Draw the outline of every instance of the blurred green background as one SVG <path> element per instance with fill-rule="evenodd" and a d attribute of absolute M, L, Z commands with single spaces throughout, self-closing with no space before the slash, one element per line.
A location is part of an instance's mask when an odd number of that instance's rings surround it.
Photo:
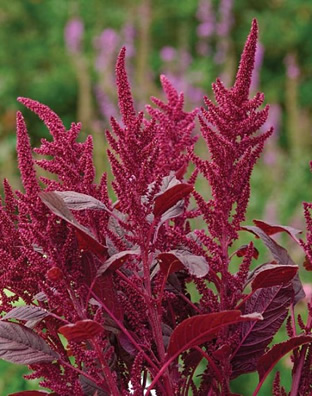
<path fill-rule="evenodd" d="M 15 149 L 15 113 L 19 108 L 24 113 L 33 145 L 38 145 L 41 137 L 48 137 L 48 131 L 36 117 L 17 103 L 17 96 L 30 97 L 48 105 L 62 118 L 67 127 L 74 121 L 83 121 L 83 134 L 92 133 L 95 140 L 95 160 L 98 172 L 109 171 L 105 155 L 106 144 L 103 131 L 109 127 L 109 115 L 118 116 L 114 83 L 114 65 L 118 52 L 124 44 L 127 48 L 127 66 L 138 110 L 143 110 L 151 95 L 161 97 L 159 76 L 162 72 L 169 77 L 178 90 L 184 90 L 186 97 L 186 107 L 202 106 L 202 96 L 206 94 L 211 97 L 211 84 L 219 75 L 228 87 L 233 81 L 241 52 L 253 17 L 258 18 L 260 34 L 252 91 L 262 90 L 266 96 L 266 103 L 271 104 L 271 112 L 266 127 L 275 126 L 275 132 L 255 169 L 252 179 L 252 195 L 248 212 L 248 223 L 255 217 L 304 229 L 304 222 L 301 204 L 303 200 L 312 201 L 312 176 L 308 165 L 312 157 L 311 119 L 312 114 L 312 2 L 305 0 L 46 0 L 0 0 L 0 179 L 6 177 L 15 188 L 20 188 Z M 20 379 L 24 369 L 0 362 L 0 395 L 24 389 L 33 389 L 35 385 Z M 256 375 L 238 377 L 232 390 L 249 396 L 257 381 Z M 302 252 L 285 238 L 284 245 L 290 249 L 295 262 L 302 264 Z M 289 386 L 290 378 L 289 364 L 286 360 L 279 365 L 284 383 Z M 261 395 L 271 395 L 271 380 L 267 379 Z M 301 271 L 302 280 L 306 283 L 305 274 Z M 282 332 L 276 339 L 282 340 Z"/>

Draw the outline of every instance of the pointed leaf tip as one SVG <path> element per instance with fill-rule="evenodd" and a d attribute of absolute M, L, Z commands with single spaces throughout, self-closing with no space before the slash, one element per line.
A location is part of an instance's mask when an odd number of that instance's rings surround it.
<path fill-rule="evenodd" d="M 299 335 L 301 336 L 294 337 L 286 341 L 279 344 L 274 345 L 268 352 L 262 355 L 257 364 L 257 370 L 259 375 L 259 379 L 260 383 L 264 383 L 263 382 L 279 360 L 288 353 L 295 349 L 300 347 L 304 345 L 304 344 L 308 344 L 312 343 L 312 339 L 311 335 Z"/>
<path fill-rule="evenodd" d="M 50 347 L 41 337 L 32 330 L 26 327 L 16 323 L 0 321 L 0 355 L 1 359 L 17 364 L 30 365 L 32 364 L 52 362 L 54 360 L 59 358 L 59 355 L 53 350 Z"/>
<path fill-rule="evenodd" d="M 167 358 L 169 359 L 181 353 L 186 350 L 209 341 L 216 336 L 216 335 L 222 328 L 231 324 L 236 324 L 243 321 L 258 321 L 263 319 L 262 315 L 255 312 L 248 315 L 242 315 L 240 310 L 230 310 L 199 315 L 186 319 L 177 326 L 171 334 L 168 349 Z"/>
<path fill-rule="evenodd" d="M 164 213 L 179 201 L 189 195 L 193 190 L 193 186 L 189 184 L 184 183 L 180 183 L 175 185 L 156 197 L 155 199 L 155 203 L 153 212 L 155 216 L 160 216 Z"/>
<path fill-rule="evenodd" d="M 83 341 L 87 339 L 90 339 L 102 333 L 104 329 L 101 324 L 93 320 L 87 319 L 81 320 L 75 323 L 62 326 L 57 330 L 69 341 L 73 341 L 78 342 Z"/>

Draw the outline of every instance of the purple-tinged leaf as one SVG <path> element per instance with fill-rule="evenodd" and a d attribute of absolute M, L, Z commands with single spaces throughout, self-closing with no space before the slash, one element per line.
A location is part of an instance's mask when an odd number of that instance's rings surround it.
<path fill-rule="evenodd" d="M 96 321 L 88 319 L 80 320 L 73 324 L 70 324 L 62 326 L 57 330 L 69 341 L 75 341 L 77 342 L 87 340 L 85 339 L 90 339 L 104 332 L 103 326 Z"/>
<path fill-rule="evenodd" d="M 124 229 L 121 223 L 127 223 L 127 216 L 119 211 L 114 207 L 113 215 L 109 217 L 108 226 L 109 231 L 111 231 L 123 244 L 129 250 L 133 248 L 133 244 L 127 239 L 127 235 L 132 236 L 132 233 Z M 112 241 L 109 236 L 106 236 L 106 243 L 108 250 L 108 256 L 112 256 L 119 251 Z M 117 218 L 121 220 L 119 222 Z"/>
<path fill-rule="evenodd" d="M 265 222 L 261 220 L 253 220 L 254 224 L 268 235 L 273 235 L 277 233 L 284 232 L 285 232 L 289 235 L 297 242 L 298 242 L 296 235 L 302 233 L 302 231 L 294 228 L 293 227 L 278 225 L 272 224 L 268 222 Z"/>
<path fill-rule="evenodd" d="M 296 266 L 294 262 L 289 255 L 286 249 L 281 246 L 276 242 L 260 228 L 255 226 L 245 226 L 241 228 L 252 233 L 262 240 L 271 252 L 273 257 L 278 264 L 285 265 Z M 296 274 L 292 281 L 293 288 L 295 293 L 294 304 L 295 304 L 306 296 L 302 286 L 299 276 L 299 274 Z"/>
<path fill-rule="evenodd" d="M 297 273 L 291 282 L 294 290 L 294 305 L 306 297 L 305 290 L 304 292 L 303 286 L 299 277 L 299 274 Z"/>
<path fill-rule="evenodd" d="M 44 204 L 50 209 L 52 213 L 53 213 L 67 222 L 79 228 L 80 226 L 85 232 L 89 232 L 88 231 L 84 226 L 80 225 L 76 219 L 70 211 L 62 198 L 55 192 L 41 192 L 39 195 Z"/>
<path fill-rule="evenodd" d="M 231 324 L 235 324 L 244 321 L 258 321 L 262 319 L 261 315 L 257 313 L 253 313 L 248 315 L 242 315 L 240 310 L 230 310 L 228 311 L 224 311 L 213 313 L 199 315 L 186 319 L 175 328 L 170 338 L 168 349 L 167 358 L 169 359 L 175 356 L 177 356 L 184 351 L 191 348 L 202 344 L 211 340 L 216 336 L 220 329 Z"/>
<path fill-rule="evenodd" d="M 84 275 L 84 280 L 85 284 L 89 289 L 94 282 L 92 290 L 94 294 L 93 296 L 97 299 L 99 304 L 103 303 L 111 313 L 112 312 L 119 320 L 122 316 L 122 308 L 118 301 L 117 292 L 112 277 L 112 272 L 108 271 L 100 276 L 96 277 L 96 271 L 97 273 L 96 264 L 94 258 L 90 255 L 82 255 L 82 267 Z"/>
<path fill-rule="evenodd" d="M 80 375 L 79 378 L 80 383 L 83 393 L 84 396 L 109 396 L 109 390 L 107 387 L 107 391 L 105 391 L 88 378 L 82 375 Z"/>
<path fill-rule="evenodd" d="M 106 247 L 99 243 L 93 234 L 85 227 L 79 223 L 70 211 L 66 205 L 63 199 L 55 192 L 41 192 L 39 195 L 44 204 L 51 210 L 51 212 L 64 220 L 70 224 L 75 228 L 76 233 L 79 244 L 82 249 L 88 250 L 102 258 L 105 254 L 107 250 Z"/>
<path fill-rule="evenodd" d="M 57 393 L 51 393 L 43 391 L 31 390 L 25 390 L 27 391 L 22 391 L 14 393 L 9 394 L 8 396 L 48 396 L 46 395 L 53 396 L 57 396 Z"/>
<path fill-rule="evenodd" d="M 134 255 L 139 255 L 141 251 L 137 250 L 127 250 L 115 254 L 105 261 L 100 267 L 97 272 L 97 276 L 103 275 L 107 270 L 114 271 L 118 269 L 122 266 L 129 256 Z"/>
<path fill-rule="evenodd" d="M 278 264 L 287 265 L 295 265 L 295 264 L 288 254 L 287 250 L 285 249 L 276 242 L 267 234 L 261 229 L 259 227 L 253 226 L 245 226 L 241 228 L 252 233 L 262 240 L 263 242 L 266 246 L 271 252 L 274 258 Z"/>
<path fill-rule="evenodd" d="M 164 213 L 162 215 L 155 231 L 154 236 L 154 243 L 157 239 L 158 233 L 160 228 L 166 221 L 177 217 L 181 215 L 184 211 L 184 204 L 183 200 L 179 200 L 175 205 L 170 208 Z"/>
<path fill-rule="evenodd" d="M 38 301 L 44 302 L 47 301 L 47 297 L 45 293 L 44 292 L 40 292 L 38 293 L 33 297 L 33 301 L 37 300 Z"/>
<path fill-rule="evenodd" d="M 184 183 L 180 183 L 172 187 L 167 190 L 162 194 L 158 195 L 155 199 L 155 201 L 153 213 L 155 217 L 159 217 L 179 201 L 184 198 L 188 195 L 193 191 L 193 186 Z"/>
<path fill-rule="evenodd" d="M 169 252 L 163 252 L 165 253 L 160 253 L 157 257 L 160 269 L 163 273 L 164 275 L 169 276 L 170 274 L 184 269 L 184 266 L 178 258 L 173 254 Z"/>
<path fill-rule="evenodd" d="M 26 327 L 16 323 L 0 321 L 0 358 L 12 363 L 28 365 L 46 362 L 50 362 L 59 358 L 59 355 L 54 351 L 49 346 L 40 336 L 30 329 Z"/>
<path fill-rule="evenodd" d="M 294 337 L 284 342 L 274 345 L 268 352 L 261 356 L 258 362 L 257 369 L 259 376 L 259 381 L 263 382 L 267 376 L 271 371 L 279 360 L 288 353 L 297 348 L 303 345 L 308 343 L 312 343 L 312 335 L 299 335 L 301 336 Z"/>
<path fill-rule="evenodd" d="M 185 250 L 172 250 L 168 252 L 162 253 L 158 256 L 160 267 L 163 273 L 168 274 L 178 271 L 184 268 L 191 274 L 199 278 L 207 275 L 209 270 L 209 266 L 205 258 L 206 257 L 195 255 Z"/>
<path fill-rule="evenodd" d="M 294 297 L 294 291 L 291 283 L 285 286 L 277 286 L 256 290 L 254 294 L 246 301 L 242 308 L 243 314 L 248 314 L 253 312 L 257 312 L 261 313 L 264 321 L 243 323 L 239 324 L 240 336 L 240 340 L 232 356 L 231 362 L 232 368 L 232 379 L 242 374 L 255 371 L 257 367 L 258 360 L 263 354 L 265 350 L 284 321 L 287 316 L 289 306 L 293 303 Z"/>
<path fill-rule="evenodd" d="M 113 281 L 112 272 L 107 272 L 102 275 L 96 279 L 96 282 L 93 288 L 94 293 L 99 299 L 99 301 L 103 303 L 110 312 L 114 314 L 117 319 L 122 320 L 123 318 L 123 306 L 119 303 L 116 289 Z"/>
<path fill-rule="evenodd" d="M 118 337 L 119 344 L 121 345 L 121 346 L 129 355 L 134 356 L 138 353 L 138 349 L 137 348 L 128 337 L 127 335 L 122 332 L 119 332 Z M 131 335 L 134 339 L 137 339 L 137 337 L 135 333 L 131 331 L 128 330 Z M 140 342 L 141 341 L 137 340 L 138 344 L 140 344 Z"/>
<path fill-rule="evenodd" d="M 100 258 L 102 259 L 107 257 L 107 248 L 96 240 L 93 236 L 88 233 L 86 233 L 82 230 L 78 229 L 75 230 L 76 235 L 79 245 L 80 249 L 92 252 Z"/>
<path fill-rule="evenodd" d="M 62 198 L 68 209 L 78 211 L 90 209 L 97 210 L 103 210 L 107 211 L 111 213 L 104 203 L 91 196 L 73 191 L 54 191 L 55 194 Z"/>
<path fill-rule="evenodd" d="M 280 285 L 285 285 L 291 281 L 297 273 L 299 267 L 290 265 L 267 264 L 259 268 L 259 271 L 256 272 L 251 284 L 252 290 L 256 290 L 262 288 L 275 286 Z"/>
<path fill-rule="evenodd" d="M 242 257 L 246 255 L 248 249 L 248 245 L 242 245 L 235 253 L 238 257 Z M 259 255 L 259 251 L 254 247 L 253 248 L 253 258 L 258 259 Z"/>
<path fill-rule="evenodd" d="M 50 313 L 46 310 L 42 308 L 34 306 L 27 305 L 25 306 L 21 306 L 13 308 L 12 310 L 5 314 L 2 320 L 9 319 L 13 318 L 14 319 L 29 321 L 29 320 L 33 321 L 33 320 L 37 322 L 48 316 L 49 316 Z"/>

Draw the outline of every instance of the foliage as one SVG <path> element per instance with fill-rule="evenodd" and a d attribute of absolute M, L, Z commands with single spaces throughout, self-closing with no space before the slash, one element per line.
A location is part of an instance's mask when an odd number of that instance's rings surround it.
<path fill-rule="evenodd" d="M 103 174 L 99 184 L 94 184 L 95 170 L 92 157 L 93 143 L 89 135 L 83 143 L 77 141 L 81 125 L 73 123 L 68 131 L 58 116 L 46 106 L 30 99 L 19 98 L 20 102 L 38 115 L 48 128 L 53 141 L 42 139 L 40 148 L 34 149 L 43 159 L 34 161 L 25 122 L 21 113 L 17 112 L 17 152 L 24 192 L 13 191 L 8 181 L 4 181 L 5 198 L 0 210 L 0 257 L 7 267 L 0 274 L 0 294 L 4 315 L 0 322 L 0 356 L 10 362 L 28 365 L 32 372 L 27 378 L 38 378 L 42 388 L 50 389 L 54 395 L 110 395 L 151 394 L 152 390 L 162 395 L 212 394 L 231 395 L 231 379 L 258 370 L 259 383 L 252 395 L 257 395 L 265 379 L 275 365 L 286 353 L 293 352 L 293 381 L 290 395 L 305 394 L 311 390 L 311 308 L 306 325 L 301 317 L 297 318 L 302 333 L 297 335 L 295 325 L 295 305 L 305 297 L 296 266 L 286 250 L 271 237 L 278 233 L 286 233 L 306 250 L 307 256 L 306 268 L 310 269 L 312 237 L 308 233 L 308 242 L 299 241 L 295 228 L 255 221 L 255 226 L 243 226 L 250 193 L 250 179 L 252 171 L 272 130 L 257 133 L 267 119 L 269 106 L 261 107 L 265 96 L 260 93 L 249 99 L 258 35 L 257 21 L 253 21 L 233 87 L 227 90 L 219 78 L 213 86 L 216 103 L 207 98 L 199 116 L 202 136 L 209 150 L 208 159 L 203 160 L 194 153 L 194 129 L 198 108 L 188 113 L 184 108 L 184 98 L 163 75 L 160 80 L 168 102 L 153 98 L 154 106 L 147 106 L 148 117 L 142 112 L 136 112 L 125 68 L 125 47 L 119 54 L 116 69 L 116 77 L 121 121 L 111 118 L 111 131 L 107 131 L 108 153 L 114 178 L 112 185 L 117 199 L 113 203 L 108 194 L 107 176 Z M 235 249 L 240 231 L 260 238 L 274 258 L 268 263 L 259 263 L 251 272 L 251 264 L 260 258 L 253 242 Z M 195 189 L 195 181 L 200 172 L 211 190 L 211 198 L 207 200 Z M 270 347 L 271 340 L 287 319 L 288 340 Z M 57 177 L 37 179 L 34 163 Z M 206 228 L 191 229 L 191 220 L 199 217 L 203 219 Z M 283 395 L 278 373 L 274 382 L 274 395 Z M 306 203 L 305 210 L 309 233 L 311 229 L 310 205 Z M 200 299 L 196 302 L 188 291 L 191 284 L 197 291 Z M 195 372 L 204 359 L 207 363 L 197 380 Z M 234 259 L 240 263 L 234 274 L 229 267 Z M 191 161 L 194 169 L 190 177 L 185 174 Z M 25 302 L 22 306 L 14 307 L 18 300 Z M 43 390 L 31 394 L 50 394 Z"/>

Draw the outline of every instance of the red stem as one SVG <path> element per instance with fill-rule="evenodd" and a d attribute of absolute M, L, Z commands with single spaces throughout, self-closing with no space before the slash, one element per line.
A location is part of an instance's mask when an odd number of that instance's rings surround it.
<path fill-rule="evenodd" d="M 99 347 L 98 343 L 93 338 L 92 343 L 92 345 L 95 350 L 97 353 L 104 375 L 106 381 L 110 391 L 111 395 L 112 396 L 120 396 L 119 390 L 118 390 L 116 382 L 112 375 L 112 373 L 106 361 L 105 360 L 101 350 Z"/>
<path fill-rule="evenodd" d="M 300 359 L 293 376 L 292 386 L 290 396 L 296 396 L 298 393 L 301 378 L 302 374 L 302 370 L 304 365 L 305 357 L 307 350 L 308 345 L 304 345 L 301 349 L 300 354 Z M 309 314 L 306 327 L 310 329 L 312 322 L 312 317 L 309 309 Z M 312 297 L 310 302 L 311 303 L 312 301 Z"/>
<path fill-rule="evenodd" d="M 195 346 L 194 349 L 195 349 L 201 353 L 203 357 L 207 360 L 209 364 L 215 373 L 217 378 L 220 384 L 221 382 L 222 384 L 223 378 L 222 374 L 220 371 L 217 367 L 214 361 L 213 360 L 207 353 L 197 346 Z"/>
<path fill-rule="evenodd" d="M 115 322 L 123 333 L 128 337 L 131 342 L 137 349 L 139 351 L 142 353 L 145 359 L 150 365 L 154 370 L 158 370 L 157 366 L 150 358 L 146 353 L 134 339 L 128 331 L 123 325 L 115 316 L 97 296 L 92 292 L 91 293 L 93 296 L 101 305 L 107 313 Z"/>

